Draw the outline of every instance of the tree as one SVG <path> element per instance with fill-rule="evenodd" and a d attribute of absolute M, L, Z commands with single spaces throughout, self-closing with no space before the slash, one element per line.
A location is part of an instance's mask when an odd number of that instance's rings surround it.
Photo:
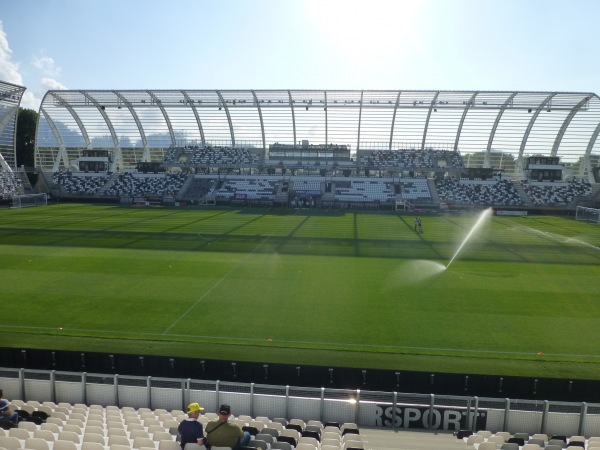
<path fill-rule="evenodd" d="M 515 167 L 516 159 L 514 154 L 507 152 L 492 150 L 489 155 L 490 167 L 496 170 L 502 170 L 507 173 L 512 173 Z M 480 167 L 484 167 L 485 155 L 486 152 L 476 152 L 472 153 L 463 153 L 462 156 L 463 161 L 466 167 L 476 168 Z"/>
<path fill-rule="evenodd" d="M 19 111 L 17 121 L 16 144 L 16 158 L 17 166 L 23 165 L 27 167 L 34 167 L 35 138 L 36 126 L 38 115 L 35 110 L 23 108 L 19 108 Z"/>
<path fill-rule="evenodd" d="M 572 174 L 575 176 L 579 176 L 579 172 L 581 164 L 583 164 L 583 161 L 584 157 L 580 156 L 578 160 L 571 165 L 570 167 L 572 170 Z M 592 168 L 595 167 L 599 167 L 600 165 L 600 155 L 596 154 L 590 154 L 590 164 Z"/>

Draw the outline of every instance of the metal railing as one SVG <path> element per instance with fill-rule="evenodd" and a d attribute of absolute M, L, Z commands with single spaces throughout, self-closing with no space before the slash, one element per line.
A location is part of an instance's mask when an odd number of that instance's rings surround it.
<path fill-rule="evenodd" d="M 351 422 L 363 427 L 378 427 L 394 429 L 423 429 L 433 431 L 481 430 L 535 433 L 568 435 L 600 436 L 600 404 L 460 396 L 320 388 L 314 388 L 203 380 L 131 376 L 77 372 L 0 368 L 0 385 L 6 398 L 13 399 L 71 403 L 110 405 L 157 409 L 182 410 L 191 402 L 199 402 L 208 412 L 217 410 L 219 405 L 225 403 L 230 405 L 235 415 L 279 417 L 342 423 Z"/>

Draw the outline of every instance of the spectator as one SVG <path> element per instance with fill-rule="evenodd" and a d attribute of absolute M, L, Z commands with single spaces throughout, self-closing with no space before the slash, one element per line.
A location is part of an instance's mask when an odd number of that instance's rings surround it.
<path fill-rule="evenodd" d="M 238 425 L 228 422 L 231 412 L 231 406 L 222 404 L 217 412 L 218 416 L 218 420 L 209 422 L 206 427 L 206 433 L 208 442 L 210 446 L 230 447 L 234 450 L 236 450 L 248 444 L 250 440 L 250 433 L 242 431 L 242 430 Z"/>
<path fill-rule="evenodd" d="M 3 398 L 3 392 L 0 388 L 0 422 L 12 422 L 16 426 L 19 420 L 19 417 L 16 411 L 11 410 L 9 402 Z"/>
<path fill-rule="evenodd" d="M 186 444 L 191 443 L 196 443 L 200 445 L 205 445 L 205 438 L 202 424 L 197 420 L 201 413 L 200 412 L 204 409 L 197 403 L 191 403 L 187 409 L 188 418 L 182 421 L 178 427 L 178 431 L 181 439 L 180 443 L 183 450 Z"/>

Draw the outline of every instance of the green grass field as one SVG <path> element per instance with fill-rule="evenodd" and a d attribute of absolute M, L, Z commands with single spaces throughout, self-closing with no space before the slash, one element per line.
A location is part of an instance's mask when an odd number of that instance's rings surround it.
<path fill-rule="evenodd" d="M 467 215 L 424 217 L 422 235 L 413 231 L 413 216 L 371 213 L 244 210 L 208 210 L 154 209 L 65 204 L 0 212 L 0 266 L 2 309 L 0 332 L 3 346 L 126 353 L 388 369 L 599 379 L 600 375 L 600 226 L 557 217 L 489 217 L 446 270 L 446 265 L 478 218 Z"/>

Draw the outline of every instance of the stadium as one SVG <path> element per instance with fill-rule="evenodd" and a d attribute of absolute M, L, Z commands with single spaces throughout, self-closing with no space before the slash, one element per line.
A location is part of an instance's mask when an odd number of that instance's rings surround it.
<path fill-rule="evenodd" d="M 37 122 L 34 169 L 17 167 L 15 151 L 16 117 L 24 88 L 3 82 L 0 87 L 0 143 L 4 208 L 0 210 L 0 246 L 7 321 L 3 325 L 1 384 L 8 396 L 52 415 L 92 414 L 92 405 L 118 408 L 122 419 L 129 408 L 167 421 L 180 418 L 187 403 L 196 401 L 214 411 L 222 403 L 231 404 L 243 426 L 258 432 L 274 423 L 256 424 L 256 417 L 280 418 L 300 428 L 291 445 L 297 449 L 406 448 L 464 448 L 468 444 L 533 444 L 563 435 L 573 447 L 600 434 L 599 375 L 597 281 L 600 270 L 600 174 L 599 169 L 600 97 L 590 92 L 304 90 L 50 90 L 42 99 Z M 452 440 L 422 443 L 418 439 L 402 444 L 379 441 L 377 430 L 421 429 L 460 432 Z M 362 440 L 321 444 L 327 422 L 361 426 Z M 321 424 L 318 446 L 300 440 L 312 420 Z"/>

